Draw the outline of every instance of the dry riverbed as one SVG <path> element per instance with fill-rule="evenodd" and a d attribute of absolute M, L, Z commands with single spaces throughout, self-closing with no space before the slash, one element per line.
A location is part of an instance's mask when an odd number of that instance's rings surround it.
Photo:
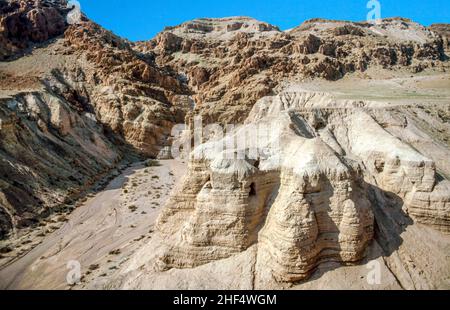
<path fill-rule="evenodd" d="M 77 208 L 69 215 L 60 214 L 61 219 L 52 219 L 46 224 L 46 235 L 41 235 L 39 240 L 25 239 L 32 241 L 22 246 L 22 250 L 12 249 L 19 258 L 2 265 L 0 272 L 0 289 L 81 289 L 93 280 L 100 286 L 120 268 L 136 250 L 146 243 L 152 242 L 155 222 L 160 211 L 176 183 L 185 173 L 185 164 L 174 160 L 167 160 L 155 165 L 136 164 L 128 168 L 110 182 L 106 188 L 97 194 L 92 194 Z M 79 262 L 82 279 L 80 284 L 73 286 L 69 285 L 66 277 Z"/>

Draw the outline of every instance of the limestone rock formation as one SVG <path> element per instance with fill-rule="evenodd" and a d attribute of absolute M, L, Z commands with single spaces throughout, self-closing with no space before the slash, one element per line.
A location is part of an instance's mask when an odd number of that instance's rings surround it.
<path fill-rule="evenodd" d="M 184 122 L 185 115 L 190 109 L 189 89 L 177 78 L 175 73 L 166 71 L 154 64 L 152 58 L 146 58 L 132 50 L 129 43 L 106 31 L 99 26 L 91 22 L 87 22 L 72 26 L 65 32 L 65 41 L 76 56 L 85 57 L 89 67 L 82 70 L 83 77 L 88 83 L 88 95 L 100 121 L 111 128 L 113 132 L 123 136 L 125 141 L 144 154 L 151 156 L 156 156 L 164 146 L 169 145 L 167 141 L 173 125 Z"/>
<path fill-rule="evenodd" d="M 350 266 L 374 257 L 384 261 L 395 288 L 423 288 L 442 287 L 448 274 L 446 248 L 434 256 L 423 254 L 440 247 L 450 230 L 450 111 L 448 91 L 448 25 L 434 25 L 428 28 L 403 18 L 384 19 L 379 25 L 318 19 L 310 20 L 291 30 L 282 31 L 275 26 L 246 17 L 193 20 L 174 27 L 169 27 L 147 42 L 130 42 L 115 35 L 83 16 L 78 23 L 69 25 L 66 20 L 69 9 L 65 0 L 0 0 L 0 239 L 10 237 L 20 228 L 35 225 L 54 210 L 69 211 L 80 205 L 76 202 L 105 177 L 129 161 L 152 158 L 169 159 L 173 156 L 171 147 L 178 137 L 171 136 L 175 124 L 185 124 L 192 128 L 195 116 L 203 116 L 203 125 L 243 123 L 223 136 L 211 135 L 190 154 L 188 174 L 178 190 L 172 195 L 159 218 L 155 238 L 133 256 L 108 287 L 136 287 L 151 277 L 149 288 L 158 278 L 182 274 L 187 279 L 191 269 L 208 275 L 215 269 L 214 280 L 223 276 L 220 264 L 246 273 L 245 279 L 224 277 L 223 288 L 278 288 L 305 280 L 320 267 L 331 262 Z M 334 81 L 314 90 L 302 88 L 305 83 L 319 84 Z M 351 83 L 351 96 L 343 96 L 345 83 Z M 385 79 L 381 86 L 370 92 L 365 88 Z M 186 130 L 180 140 L 190 143 L 192 135 Z M 420 268 L 410 259 L 416 249 Z M 428 264 L 440 265 L 435 273 L 426 268 Z M 187 280 L 177 287 L 193 287 Z M 321 91 L 336 87 L 338 91 L 327 93 Z M 428 82 L 435 88 L 429 91 Z"/>
<path fill-rule="evenodd" d="M 449 181 L 439 181 L 436 172 L 436 164 L 403 141 L 385 130 L 376 119 L 379 110 L 369 102 L 335 100 L 332 96 L 322 93 L 303 91 L 294 88 L 259 101 L 250 113 L 245 126 L 226 136 L 224 140 L 210 141 L 195 149 L 191 156 L 189 172 L 181 188 L 169 201 L 158 222 L 159 230 L 166 236 L 168 248 L 160 257 L 160 268 L 190 268 L 232 256 L 257 243 L 258 259 L 271 271 L 271 275 L 277 282 L 294 282 L 305 279 L 318 264 L 327 261 L 337 261 L 346 264 L 356 263 L 364 257 L 366 248 L 374 238 L 374 226 L 377 219 L 373 213 L 379 208 L 389 213 L 389 204 L 409 215 L 415 220 L 449 233 Z M 270 124 L 271 135 L 252 144 L 239 142 L 242 137 L 252 132 L 253 126 Z M 236 145 L 228 140 L 236 141 L 238 147 L 224 150 L 221 145 Z"/>
<path fill-rule="evenodd" d="M 194 92 L 193 98 L 196 103 L 195 113 L 201 114 L 207 123 L 219 122 L 223 123 L 244 121 L 256 101 L 265 96 L 273 94 L 273 90 L 287 80 L 310 78 L 323 78 L 329 80 L 337 80 L 350 73 L 357 72 L 365 72 L 371 68 L 380 68 L 390 70 L 406 69 L 412 72 L 418 72 L 428 68 L 440 67 L 444 58 L 443 41 L 437 34 L 418 24 L 406 19 L 387 19 L 380 25 L 323 20 L 317 19 L 308 21 L 300 26 L 289 31 L 282 32 L 275 27 L 250 18 L 236 17 L 219 19 L 199 19 L 174 27 L 168 27 L 153 40 L 146 42 L 139 42 L 134 46 L 139 51 L 154 56 L 158 64 L 164 64 L 183 75 Z"/>

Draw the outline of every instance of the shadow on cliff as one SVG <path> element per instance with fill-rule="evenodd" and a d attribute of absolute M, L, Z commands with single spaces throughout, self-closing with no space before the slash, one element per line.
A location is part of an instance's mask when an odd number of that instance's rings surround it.
<path fill-rule="evenodd" d="M 122 132 L 116 133 L 107 125 L 103 123 L 98 124 L 98 133 L 111 151 L 115 152 L 117 156 L 112 162 L 85 150 L 82 146 L 74 137 L 62 134 L 59 130 L 48 124 L 48 133 L 42 134 L 38 131 L 37 120 L 31 118 L 27 115 L 18 114 L 15 120 L 13 132 L 15 140 L 7 145 L 0 142 L 0 181 L 7 185 L 0 187 L 0 193 L 4 196 L 0 202 L 0 240 L 7 238 L 18 229 L 39 226 L 42 220 L 54 214 L 68 214 L 88 195 L 104 190 L 108 186 L 113 186 L 108 189 L 116 189 L 122 185 L 109 183 L 118 175 L 112 173 L 116 168 L 120 172 L 131 165 L 149 158 L 124 140 Z M 15 169 L 15 165 L 29 167 L 30 173 L 25 174 Z M 75 114 L 86 112 L 69 103 Z M 48 202 L 40 195 L 42 192 L 49 193 Z M 69 193 L 63 199 L 52 193 Z M 13 159 L 13 164 L 9 164 L 1 158 Z M 63 100 L 59 94 L 54 94 Z M 13 216 L 4 216 L 11 213 Z M 87 134 L 86 140 L 90 138 Z"/>
<path fill-rule="evenodd" d="M 406 231 L 407 227 L 413 224 L 413 221 L 403 210 L 404 203 L 403 199 L 394 193 L 386 191 L 373 185 L 365 183 L 368 188 L 369 199 L 372 203 L 372 210 L 375 216 L 374 239 L 380 246 L 382 250 L 382 256 L 389 256 L 399 249 L 403 242 L 401 234 Z M 367 257 L 370 259 L 375 259 L 379 257 Z"/>
<path fill-rule="evenodd" d="M 364 182 L 363 186 L 371 203 L 372 209 L 374 216 L 374 235 L 373 239 L 369 244 L 365 252 L 365 257 L 360 261 L 354 264 L 349 264 L 355 266 L 361 266 L 366 264 L 381 257 L 389 257 L 402 246 L 403 241 L 401 234 L 405 231 L 407 227 L 413 224 L 413 220 L 403 211 L 404 202 L 403 199 L 394 193 L 386 191 L 374 185 Z M 334 259 L 331 257 L 320 262 L 312 272 L 308 279 L 295 283 L 298 284 L 303 284 L 320 278 L 328 272 L 346 266 L 339 262 L 338 256 Z M 339 244 L 336 242 L 336 249 L 340 250 Z M 339 227 L 335 226 L 336 230 Z"/>

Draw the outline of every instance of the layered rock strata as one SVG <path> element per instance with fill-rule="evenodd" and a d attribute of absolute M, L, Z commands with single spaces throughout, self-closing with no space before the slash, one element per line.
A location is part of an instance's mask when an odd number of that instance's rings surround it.
<path fill-rule="evenodd" d="M 0 239 L 6 236 L 14 230 L 38 222 L 38 215 L 50 213 L 54 208 L 72 204 L 74 197 L 113 170 L 124 157 L 134 161 L 138 156 L 155 157 L 171 143 L 170 136 L 172 126 L 184 122 L 186 113 L 192 108 L 189 89 L 169 70 L 157 66 L 152 59 L 133 50 L 129 42 L 118 37 L 85 18 L 70 26 L 64 21 L 69 10 L 66 1 L 12 1 L 2 3 L 1 9 L 0 46 L 2 58 L 9 60 L 0 63 L 0 113 L 1 123 L 0 138 L 0 200 L 1 226 Z"/>
<path fill-rule="evenodd" d="M 185 79 L 194 93 L 194 99 L 196 103 L 195 112 L 202 115 L 205 122 L 212 123 L 243 122 L 258 99 L 273 94 L 273 90 L 288 80 L 299 80 L 307 78 L 321 78 L 329 80 L 337 80 L 351 73 L 363 73 L 375 68 L 382 70 L 407 70 L 414 73 L 433 68 L 440 70 L 442 62 L 445 58 L 442 38 L 437 34 L 418 24 L 406 19 L 386 19 L 379 25 L 317 19 L 307 21 L 300 26 L 288 31 L 280 31 L 277 27 L 246 17 L 217 19 L 201 19 L 187 22 L 175 27 L 168 27 L 155 38 L 147 42 L 139 42 L 134 46 L 138 50 L 154 57 L 158 64 L 170 67 Z"/>
<path fill-rule="evenodd" d="M 317 265 L 328 260 L 347 264 L 358 263 L 365 255 L 365 250 L 374 237 L 375 215 L 379 209 L 388 214 L 397 210 L 417 221 L 445 232 L 449 231 L 449 181 L 438 178 L 435 162 L 383 128 L 377 120 L 378 108 L 370 102 L 338 100 L 327 94 L 294 89 L 261 100 L 255 105 L 244 126 L 218 140 L 212 140 L 195 149 L 191 156 L 189 172 L 181 188 L 169 201 L 158 222 L 158 227 L 166 239 L 168 249 L 160 258 L 160 268 L 190 268 L 235 255 L 257 244 L 258 257 L 271 272 L 271 276 L 278 282 L 294 282 L 307 278 Z M 238 143 L 242 137 L 263 124 L 270 125 L 271 134 L 263 139 L 251 137 L 258 142 Z M 222 144 L 235 146 L 223 151 Z M 407 119 L 412 123 L 417 120 Z M 256 270 L 256 274 L 264 271 Z"/>

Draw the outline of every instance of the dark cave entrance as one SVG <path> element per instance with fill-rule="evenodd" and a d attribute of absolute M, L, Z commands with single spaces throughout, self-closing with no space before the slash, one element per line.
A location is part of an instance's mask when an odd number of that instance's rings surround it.
<path fill-rule="evenodd" d="M 256 192 L 255 183 L 253 183 L 250 185 L 250 189 L 249 196 L 256 196 Z"/>

